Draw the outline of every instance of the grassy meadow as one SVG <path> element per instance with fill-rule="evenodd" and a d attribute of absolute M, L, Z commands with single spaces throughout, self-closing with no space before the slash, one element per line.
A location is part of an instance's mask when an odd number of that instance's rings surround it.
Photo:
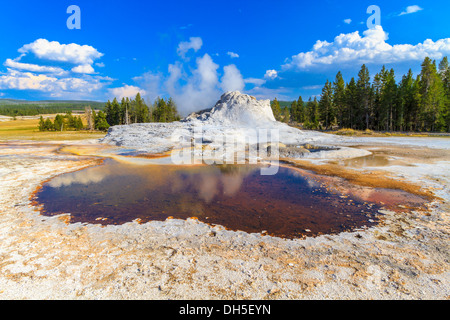
<path fill-rule="evenodd" d="M 23 119 L 0 121 L 0 140 L 23 140 L 46 141 L 78 140 L 89 139 L 96 139 L 104 137 L 106 133 L 98 132 L 91 132 L 86 130 L 74 131 L 38 131 L 39 118 L 35 119 Z M 53 121 L 56 115 L 47 116 Z"/>

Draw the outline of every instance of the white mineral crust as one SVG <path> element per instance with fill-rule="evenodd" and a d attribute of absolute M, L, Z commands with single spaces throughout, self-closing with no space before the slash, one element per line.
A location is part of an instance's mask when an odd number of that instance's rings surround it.
<path fill-rule="evenodd" d="M 193 141 L 200 142 L 195 139 L 197 133 L 201 133 L 202 144 L 207 144 L 212 148 L 219 151 L 223 149 L 224 139 L 235 140 L 237 144 L 253 142 L 266 145 L 275 141 L 271 134 L 273 129 L 277 132 L 279 145 L 299 146 L 310 144 L 317 147 L 328 146 L 344 142 L 349 138 L 312 131 L 306 131 L 297 129 L 275 120 L 270 104 L 270 100 L 259 100 L 249 95 L 235 91 L 224 93 L 213 108 L 194 113 L 179 122 L 167 123 L 152 123 L 125 125 L 111 127 L 107 135 L 101 142 L 152 153 L 163 152 L 189 144 Z M 348 158 L 369 155 L 368 151 L 346 147 L 339 147 L 337 150 L 305 153 L 300 156 L 310 158 Z M 250 139 L 256 135 L 257 141 Z"/>

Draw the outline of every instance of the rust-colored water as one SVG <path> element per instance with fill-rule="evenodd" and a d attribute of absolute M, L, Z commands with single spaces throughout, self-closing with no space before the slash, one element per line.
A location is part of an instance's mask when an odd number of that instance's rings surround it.
<path fill-rule="evenodd" d="M 182 219 L 196 217 L 202 222 L 221 225 L 228 229 L 259 233 L 264 231 L 268 234 L 289 238 L 301 237 L 305 235 L 331 234 L 375 224 L 377 220 L 376 216 L 380 205 L 368 202 L 360 195 L 354 197 L 340 193 L 330 185 L 330 179 L 303 170 L 281 167 L 275 176 L 261 176 L 259 167 L 250 165 L 218 166 L 162 166 L 152 165 L 140 166 L 122 163 L 112 160 L 106 160 L 102 165 L 59 176 L 45 183 L 35 196 L 37 202 L 42 205 L 42 214 L 49 215 L 71 213 L 71 222 L 79 222 L 109 224 L 120 224 L 138 219 L 144 222 L 152 220 L 164 220 L 170 217 Z"/>

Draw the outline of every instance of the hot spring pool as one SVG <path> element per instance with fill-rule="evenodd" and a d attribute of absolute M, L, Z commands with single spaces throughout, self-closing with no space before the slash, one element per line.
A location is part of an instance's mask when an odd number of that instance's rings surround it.
<path fill-rule="evenodd" d="M 251 233 L 263 233 L 286 238 L 294 238 L 324 234 L 333 234 L 376 224 L 378 212 L 381 206 L 357 196 L 344 195 L 332 187 L 329 179 L 309 172 L 281 166 L 276 176 L 260 176 L 260 167 L 249 165 L 206 166 L 138 165 L 119 162 L 111 159 L 106 159 L 103 164 L 71 173 L 63 174 L 48 181 L 35 193 L 34 200 L 40 206 L 42 215 L 71 214 L 71 223 L 121 224 L 138 219 L 142 222 L 154 220 L 163 221 L 170 217 L 181 219 L 195 217 L 208 224 L 221 225 L 230 230 L 239 230 Z"/>

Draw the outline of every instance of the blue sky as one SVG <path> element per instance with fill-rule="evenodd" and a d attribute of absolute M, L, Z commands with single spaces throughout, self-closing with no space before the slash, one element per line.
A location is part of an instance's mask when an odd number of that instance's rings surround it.
<path fill-rule="evenodd" d="M 94 1 L 44 1 L 34 2 L 17 0 L 2 4 L 0 24 L 0 98 L 33 99 L 90 99 L 104 101 L 113 97 L 130 96 L 139 91 L 151 102 L 156 96 L 172 96 L 185 112 L 207 107 L 214 103 L 223 91 L 236 89 L 263 98 L 296 99 L 300 94 L 306 99 L 310 96 L 319 95 L 326 79 L 332 80 L 340 69 L 347 80 L 356 75 L 362 63 L 367 63 L 372 77 L 384 64 L 397 70 L 397 81 L 410 68 L 419 73 L 421 60 L 427 55 L 437 60 L 450 53 L 450 4 L 449 0 L 427 1 L 412 0 L 404 1 L 319 1 L 220 1 Z M 374 4 L 381 9 L 381 26 L 369 31 L 365 21 L 371 16 L 366 13 L 368 7 Z M 70 5 L 77 5 L 81 11 L 81 29 L 68 29 L 66 23 L 71 14 L 65 12 Z"/>

